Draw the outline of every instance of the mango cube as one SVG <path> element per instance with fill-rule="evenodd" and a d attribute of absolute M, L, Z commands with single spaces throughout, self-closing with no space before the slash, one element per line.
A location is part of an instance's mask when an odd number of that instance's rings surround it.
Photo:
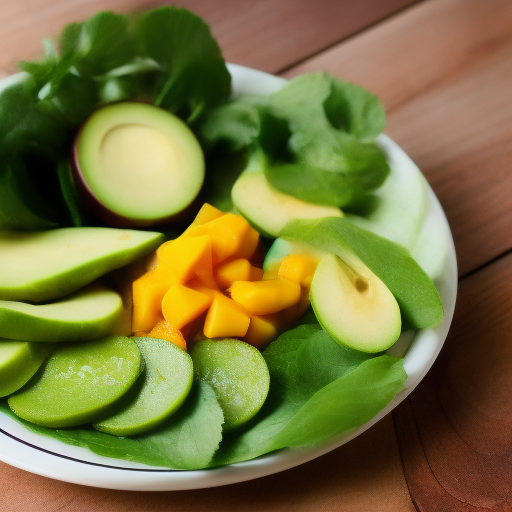
<path fill-rule="evenodd" d="M 246 335 L 250 322 L 250 316 L 237 304 L 232 300 L 218 292 L 216 292 L 214 298 L 207 315 L 204 326 L 204 334 L 207 338 L 226 337 L 242 337 Z"/>
<path fill-rule="evenodd" d="M 263 348 L 276 338 L 283 323 L 278 314 L 273 315 L 257 316 L 252 316 L 249 328 L 243 340 L 259 349 Z"/>
<path fill-rule="evenodd" d="M 259 232 L 257 231 L 249 225 L 249 228 L 246 233 L 245 238 L 241 246 L 238 256 L 239 258 L 250 259 L 252 258 L 255 252 L 258 247 L 260 238 Z"/>
<path fill-rule="evenodd" d="M 241 251 L 249 230 L 252 229 L 246 220 L 241 216 L 228 213 L 203 225 L 192 227 L 181 236 L 187 238 L 209 235 L 212 241 L 212 256 L 214 265 L 219 263 L 231 257 L 237 257 Z"/>
<path fill-rule="evenodd" d="M 317 258 L 307 254 L 292 254 L 283 258 L 280 264 L 278 272 L 278 277 L 292 281 L 304 286 L 310 286 L 314 274 L 319 262 Z"/>
<path fill-rule="evenodd" d="M 182 334 L 178 329 L 174 327 L 167 321 L 159 321 L 154 327 L 146 336 L 146 337 L 163 339 L 175 344 L 184 350 L 187 350 L 187 345 L 185 340 Z"/>
<path fill-rule="evenodd" d="M 204 203 L 203 205 L 197 214 L 194 220 L 189 227 L 195 226 L 202 225 L 223 216 L 225 214 L 219 210 L 208 203 Z"/>
<path fill-rule="evenodd" d="M 156 267 L 155 269 L 144 274 L 135 281 L 132 286 L 133 292 L 133 304 L 132 331 L 141 331 L 146 332 L 152 329 L 161 317 L 162 313 L 161 305 L 163 297 L 174 283 L 174 279 L 170 273 L 166 272 L 163 267 Z"/>
<path fill-rule="evenodd" d="M 228 289 L 235 281 L 248 281 L 259 280 L 263 274 L 262 270 L 252 266 L 247 259 L 236 259 L 222 264 L 217 267 L 215 274 L 215 280 L 221 289 Z"/>
<path fill-rule="evenodd" d="M 243 281 L 235 282 L 229 289 L 232 299 L 239 304 L 252 315 L 265 315 L 279 312 L 298 303 L 301 296 L 301 288 L 299 284 L 285 279 L 271 279 L 271 280 L 251 282 Z"/>
<path fill-rule="evenodd" d="M 180 284 L 174 284 L 165 295 L 162 301 L 162 312 L 165 319 L 176 329 L 180 329 L 194 320 L 207 310 L 212 302 L 213 297 L 195 290 L 186 287 Z"/>
<path fill-rule="evenodd" d="M 191 238 L 179 238 L 162 246 L 157 250 L 159 266 L 165 267 L 168 272 L 172 275 L 176 283 L 183 284 L 194 277 L 198 273 L 207 280 L 210 275 L 210 280 L 213 284 L 212 261 L 212 239 L 207 235 Z"/>

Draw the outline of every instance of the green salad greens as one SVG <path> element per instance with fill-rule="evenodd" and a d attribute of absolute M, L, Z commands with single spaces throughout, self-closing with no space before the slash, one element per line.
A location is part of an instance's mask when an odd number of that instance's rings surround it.
<path fill-rule="evenodd" d="M 200 142 L 206 158 L 206 173 L 201 199 L 226 212 L 233 210 L 232 187 L 242 174 L 256 171 L 263 175 L 263 185 L 292 204 L 331 207 L 337 216 L 320 218 L 305 215 L 294 217 L 279 231 L 279 240 L 303 244 L 350 264 L 356 257 L 386 285 L 399 306 L 397 329 L 435 327 L 443 320 L 443 306 L 435 285 L 404 247 L 352 224 L 338 208 L 358 210 L 375 200 L 374 193 L 391 173 L 387 158 L 375 140 L 385 126 L 385 111 L 377 98 L 365 89 L 320 72 L 298 77 L 268 96 L 244 96 L 231 100 L 231 77 L 219 47 L 204 21 L 185 9 L 167 6 L 137 14 L 124 15 L 101 11 L 84 22 L 66 25 L 57 41 L 44 40 L 44 56 L 40 61 L 19 63 L 23 72 L 0 91 L 0 232 L 47 230 L 60 227 L 102 226 L 81 201 L 68 158 L 77 132 L 93 111 L 108 103 L 126 100 L 146 101 L 174 114 L 186 123 Z M 402 360 L 382 352 L 367 353 L 345 346 L 323 329 L 311 308 L 262 352 L 271 379 L 267 399 L 253 418 L 236 430 L 223 429 L 224 413 L 213 387 L 196 375 L 190 393 L 178 411 L 148 433 L 121 438 L 95 430 L 91 425 L 56 429 L 35 425 L 13 415 L 5 399 L 0 399 L 0 411 L 28 429 L 72 445 L 85 447 L 100 455 L 174 469 L 197 469 L 241 462 L 285 448 L 319 446 L 368 422 L 396 396 L 407 378 Z M 178 223 L 161 229 L 178 237 L 186 227 Z"/>

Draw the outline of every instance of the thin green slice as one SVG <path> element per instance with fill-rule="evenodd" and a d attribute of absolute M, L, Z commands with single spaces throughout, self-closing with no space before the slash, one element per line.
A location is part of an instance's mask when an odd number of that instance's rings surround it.
<path fill-rule="evenodd" d="M 191 354 L 194 364 L 194 371 L 199 379 L 205 381 L 213 387 L 224 414 L 224 429 L 229 430 L 239 427 L 251 419 L 260 410 L 268 394 L 270 379 L 267 366 L 260 352 L 252 346 L 239 340 L 229 339 L 222 340 L 205 340 L 198 343 L 193 348 Z"/>
<path fill-rule="evenodd" d="M 33 232 L 24 232 L 0 231 L 0 299 L 7 300 L 38 302 L 53 300 L 67 295 L 90 283 L 106 273 L 126 265 L 148 254 L 158 247 L 164 241 L 164 235 L 160 233 L 106 228 L 86 227 L 88 228 L 67 228 Z"/>
<path fill-rule="evenodd" d="M 37 371 L 48 356 L 53 348 L 52 344 L 31 343 L 27 342 L 10 340 L 0 340 L 0 397 L 8 396 L 23 387 L 32 377 Z"/>
<path fill-rule="evenodd" d="M 193 381 L 193 367 L 192 360 L 188 353 L 166 340 L 149 338 L 133 338 L 140 350 L 145 362 L 144 381 L 133 400 L 124 408 L 112 416 L 94 425 L 97 430 L 119 436 L 125 436 L 138 435 L 148 431 L 160 424 L 178 410 L 188 395 Z"/>
<path fill-rule="evenodd" d="M 136 343 L 129 338 L 120 336 L 106 338 L 96 341 L 59 347 L 48 360 L 40 377 L 9 398 L 8 403 L 12 411 L 22 419 L 43 426 L 57 428 L 77 426 L 98 420 L 108 413 L 108 409 L 128 391 L 137 379 L 141 371 L 142 357 Z"/>
<path fill-rule="evenodd" d="M 122 334 L 127 330 L 123 324 L 124 317 L 122 300 L 119 294 L 98 283 L 95 283 L 60 301 L 48 304 L 34 305 L 20 302 L 0 301 L 0 337 L 10 338 L 23 341 L 46 342 L 66 342 L 98 339 L 107 335 Z"/>

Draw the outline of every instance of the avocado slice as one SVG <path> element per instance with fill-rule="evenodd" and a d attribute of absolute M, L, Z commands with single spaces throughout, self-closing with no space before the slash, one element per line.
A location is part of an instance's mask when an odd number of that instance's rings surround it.
<path fill-rule="evenodd" d="M 197 196 L 203 184 L 205 173 L 204 157 L 200 145 L 193 133 L 183 121 L 172 113 L 152 105 L 140 102 L 120 102 L 108 105 L 94 112 L 83 125 L 75 140 L 73 155 L 74 178 L 82 198 L 87 206 L 100 218 L 109 225 L 117 227 L 146 226 L 163 223 L 171 220 L 188 208 Z"/>
<path fill-rule="evenodd" d="M 396 299 L 383 282 L 356 256 L 347 252 L 344 261 L 332 254 L 326 255 L 319 263 L 312 282 L 310 296 L 312 306 L 319 323 L 338 343 L 363 352 L 372 353 L 379 352 L 387 349 L 397 341 L 401 332 L 401 313 Z"/>
<path fill-rule="evenodd" d="M 326 217 L 342 217 L 343 213 L 338 208 L 307 203 L 279 191 L 270 185 L 262 172 L 246 172 L 239 177 L 232 189 L 232 197 L 234 205 L 241 214 L 264 236 L 275 238 L 288 221 L 295 219 L 306 219 Z"/>
<path fill-rule="evenodd" d="M 48 304 L 36 305 L 19 302 L 7 301 L 0 301 L 0 337 L 24 341 L 45 342 L 78 341 L 95 339 L 112 334 L 121 334 L 128 330 L 123 325 L 124 314 L 122 300 L 119 294 L 98 283 L 93 284 L 58 302 Z"/>
<path fill-rule="evenodd" d="M 65 228 L 46 231 L 24 233 L 20 232 L 0 231 L 0 300 L 7 300 L 37 302 L 53 300 L 67 295 L 111 271 L 124 266 L 152 252 L 165 240 L 162 233 L 87 227 L 89 228 Z"/>
<path fill-rule="evenodd" d="M 0 397 L 4 397 L 10 395 L 25 385 L 37 371 L 50 353 L 55 345 L 47 343 L 34 343 L 5 339 L 7 340 L 0 340 Z"/>
<path fill-rule="evenodd" d="M 57 428 L 72 427 L 100 419 L 130 389 L 140 375 L 143 364 L 142 356 L 135 342 L 128 337 L 116 336 L 86 343 L 65 345 L 58 348 L 47 361 L 42 372 L 27 385 L 8 399 L 8 403 L 14 414 L 27 421 L 43 426 Z"/>

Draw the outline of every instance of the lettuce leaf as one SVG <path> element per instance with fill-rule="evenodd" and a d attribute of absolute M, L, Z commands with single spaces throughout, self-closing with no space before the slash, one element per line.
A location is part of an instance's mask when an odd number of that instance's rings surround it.
<path fill-rule="evenodd" d="M 384 283 L 395 297 L 402 312 L 412 325 L 417 328 L 436 327 L 443 321 L 444 313 L 442 301 L 434 283 L 415 261 L 407 249 L 387 239 L 356 226 L 344 218 L 328 218 L 309 220 L 292 220 L 279 232 L 279 237 L 294 242 L 303 242 L 319 249 L 334 253 L 343 260 L 348 250 L 354 252 Z"/>

